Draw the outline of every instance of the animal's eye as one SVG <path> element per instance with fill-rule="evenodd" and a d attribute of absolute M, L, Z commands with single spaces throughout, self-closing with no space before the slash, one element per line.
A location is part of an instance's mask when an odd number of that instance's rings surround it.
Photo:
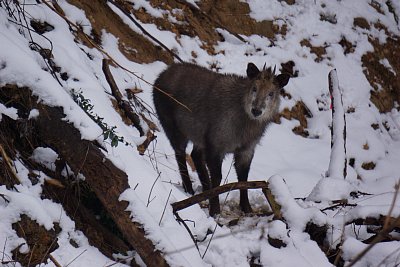
<path fill-rule="evenodd" d="M 268 94 L 271 98 L 274 94 L 274 92 L 271 92 Z"/>
<path fill-rule="evenodd" d="M 253 93 L 256 93 L 257 92 L 257 88 L 255 87 L 253 87 L 252 90 Z"/>

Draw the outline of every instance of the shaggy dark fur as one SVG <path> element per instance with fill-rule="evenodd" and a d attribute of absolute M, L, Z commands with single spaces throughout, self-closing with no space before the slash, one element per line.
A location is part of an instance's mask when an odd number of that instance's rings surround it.
<path fill-rule="evenodd" d="M 260 70 L 251 62 L 247 67 L 247 77 L 230 74 L 219 74 L 202 67 L 188 63 L 177 63 L 170 66 L 158 76 L 155 82 L 153 92 L 154 103 L 159 119 L 172 146 L 174 148 L 185 191 L 194 194 L 186 165 L 185 150 L 189 141 L 193 142 L 193 150 L 191 155 L 204 190 L 219 186 L 222 178 L 221 167 L 224 156 L 228 153 L 234 153 L 235 167 L 239 181 L 247 181 L 249 171 L 255 148 L 269 123 L 278 112 L 280 101 L 279 90 L 288 83 L 289 76 L 285 74 L 275 75 L 271 68 Z M 241 209 L 245 212 L 251 212 L 251 207 L 248 200 L 247 191 L 242 189 L 240 199 Z M 220 212 L 219 202 L 218 198 L 212 198 L 210 202 L 210 214 L 214 215 Z M 190 110 L 179 104 L 176 100 L 187 106 Z"/>

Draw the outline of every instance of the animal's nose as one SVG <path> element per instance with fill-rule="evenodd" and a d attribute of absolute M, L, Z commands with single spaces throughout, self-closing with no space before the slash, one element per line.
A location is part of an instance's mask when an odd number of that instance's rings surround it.
<path fill-rule="evenodd" d="M 253 117 L 257 117 L 261 115 L 262 113 L 262 111 L 256 108 L 252 108 L 251 111 L 251 113 L 255 116 Z"/>

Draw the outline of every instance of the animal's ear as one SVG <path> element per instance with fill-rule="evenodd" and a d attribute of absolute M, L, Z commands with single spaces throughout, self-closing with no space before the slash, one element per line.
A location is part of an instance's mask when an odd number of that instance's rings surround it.
<path fill-rule="evenodd" d="M 252 79 L 257 77 L 260 72 L 256 65 L 252 63 L 248 63 L 247 68 L 247 72 L 246 70 L 248 78 Z"/>
<path fill-rule="evenodd" d="M 283 88 L 288 83 L 290 76 L 287 74 L 279 74 L 279 75 L 275 77 L 275 83 L 280 87 L 278 88 Z"/>

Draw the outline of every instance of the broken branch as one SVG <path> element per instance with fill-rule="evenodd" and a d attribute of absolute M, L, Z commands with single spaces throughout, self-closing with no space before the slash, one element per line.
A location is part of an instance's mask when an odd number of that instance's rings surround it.
<path fill-rule="evenodd" d="M 173 211 L 176 212 L 180 210 L 184 209 L 200 202 L 219 195 L 226 192 L 239 189 L 260 189 L 258 188 L 264 189 L 268 188 L 268 183 L 264 181 L 244 181 L 240 182 L 231 183 L 216 187 L 193 196 L 189 198 L 172 204 Z"/>
<path fill-rule="evenodd" d="M 135 113 L 129 104 L 129 102 L 125 100 L 123 100 L 123 97 L 111 73 L 109 66 L 110 60 L 105 58 L 104 58 L 102 62 L 102 69 L 106 79 L 111 89 L 113 95 L 117 101 L 118 107 L 123 110 L 125 114 L 133 124 L 135 128 L 139 131 L 141 137 L 145 134 L 144 133 L 143 129 L 140 124 L 140 120 L 139 116 Z"/>

